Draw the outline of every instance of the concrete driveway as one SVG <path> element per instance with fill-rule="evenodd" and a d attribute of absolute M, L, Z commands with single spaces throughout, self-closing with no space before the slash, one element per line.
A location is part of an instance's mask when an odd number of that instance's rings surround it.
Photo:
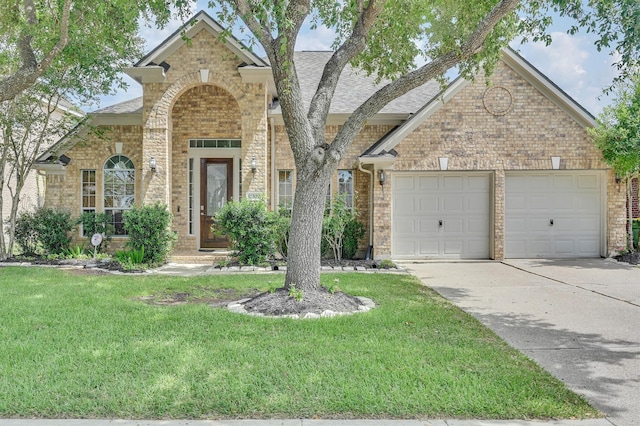
<path fill-rule="evenodd" d="M 573 390 L 583 395 L 615 425 L 640 425 L 640 268 L 603 259 L 581 259 L 577 260 L 510 260 L 503 262 L 397 262 L 427 285 L 478 319 L 513 346 L 534 360 L 565 383 Z"/>

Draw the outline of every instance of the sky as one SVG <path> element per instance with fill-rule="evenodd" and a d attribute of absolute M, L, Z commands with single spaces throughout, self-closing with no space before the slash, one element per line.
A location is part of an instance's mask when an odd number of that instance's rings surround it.
<path fill-rule="evenodd" d="M 554 24 L 550 29 L 553 41 L 549 47 L 541 43 L 533 43 L 521 44 L 515 41 L 511 44 L 522 56 L 586 109 L 595 116 L 601 113 L 603 108 L 612 102 L 611 97 L 603 96 L 602 89 L 609 86 L 616 74 L 613 66 L 613 58 L 606 52 L 598 52 L 594 45 L 595 36 L 581 32 L 571 36 L 565 32 L 569 25 L 567 21 L 555 17 Z M 307 24 L 302 30 L 297 41 L 296 50 L 329 50 L 333 39 L 332 31 L 323 27 L 312 31 Z M 125 75 L 123 76 L 129 88 L 118 90 L 114 95 L 101 97 L 99 105 L 92 105 L 86 110 L 93 110 L 131 99 L 142 95 L 141 86 L 134 80 Z M 141 26 L 140 36 L 145 40 L 145 51 L 149 52 L 180 27 L 180 21 L 174 21 L 162 29 Z M 199 0 L 194 9 L 194 15 L 199 9 L 207 10 L 215 19 L 215 12 L 206 9 L 207 0 Z M 264 52 L 256 50 L 257 55 L 263 56 Z"/>

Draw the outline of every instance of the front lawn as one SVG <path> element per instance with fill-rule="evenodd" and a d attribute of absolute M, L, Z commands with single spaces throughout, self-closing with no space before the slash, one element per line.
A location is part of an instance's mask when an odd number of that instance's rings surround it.
<path fill-rule="evenodd" d="M 477 322 L 408 275 L 346 273 L 321 276 L 325 285 L 337 284 L 343 291 L 373 299 L 379 306 L 370 312 L 346 317 L 309 320 L 273 319 L 241 315 L 204 303 L 152 304 L 148 301 L 196 299 L 232 291 L 247 292 L 283 283 L 284 274 L 216 275 L 194 278 L 157 276 L 87 275 L 75 271 L 44 268 L 0 267 L 0 417 L 109 418 L 443 418 L 587 418 L 600 415 L 582 399 Z"/>

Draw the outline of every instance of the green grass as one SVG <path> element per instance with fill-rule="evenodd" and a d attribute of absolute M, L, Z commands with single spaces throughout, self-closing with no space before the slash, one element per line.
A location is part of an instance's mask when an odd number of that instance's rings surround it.
<path fill-rule="evenodd" d="M 423 418 L 586 418 L 600 415 L 582 399 L 470 317 L 408 275 L 360 274 L 322 275 L 323 284 L 330 285 L 337 276 L 341 290 L 371 298 L 380 306 L 366 314 L 317 320 L 270 319 L 239 315 L 203 304 L 152 306 L 139 301 L 138 297 L 184 291 L 197 293 L 204 288 L 268 289 L 270 281 L 283 281 L 283 275 L 217 275 L 194 278 L 154 276 L 82 276 L 58 269 L 7 267 L 0 269 L 0 417 L 217 418 L 309 417 L 342 418 Z"/>

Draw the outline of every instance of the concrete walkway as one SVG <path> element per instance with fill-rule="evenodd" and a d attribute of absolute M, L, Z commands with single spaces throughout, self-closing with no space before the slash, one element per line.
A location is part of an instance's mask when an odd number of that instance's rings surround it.
<path fill-rule="evenodd" d="M 512 260 L 504 262 L 400 263 L 404 267 L 446 298 L 474 316 L 513 346 L 534 360 L 565 383 L 573 390 L 583 395 L 596 407 L 605 413 L 612 425 L 640 425 L 640 268 L 603 259 L 582 260 Z"/>

